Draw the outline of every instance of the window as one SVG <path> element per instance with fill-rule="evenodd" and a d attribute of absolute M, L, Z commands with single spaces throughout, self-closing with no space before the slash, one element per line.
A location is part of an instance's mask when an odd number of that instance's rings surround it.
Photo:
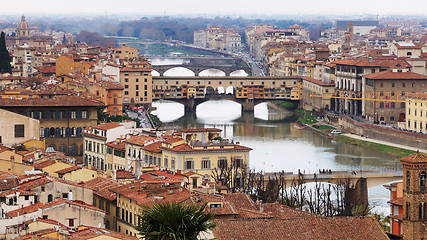
<path fill-rule="evenodd" d="M 218 168 L 221 169 L 226 168 L 227 166 L 227 162 L 226 158 L 222 158 L 218 159 Z"/>
<path fill-rule="evenodd" d="M 409 219 L 410 217 L 410 204 L 408 203 L 406 203 L 406 219 Z"/>
<path fill-rule="evenodd" d="M 128 91 L 124 91 L 124 95 L 129 95 Z"/>
<path fill-rule="evenodd" d="M 173 169 L 175 169 L 175 157 L 172 157 L 171 160 L 171 164 L 170 168 Z"/>
<path fill-rule="evenodd" d="M 129 80 L 130 79 L 126 78 L 125 77 L 124 82 L 129 82 Z M 125 73 L 125 75 L 126 75 L 126 74 Z"/>
<path fill-rule="evenodd" d="M 68 199 L 68 193 L 62 193 L 62 198 L 64 199 Z"/>
<path fill-rule="evenodd" d="M 88 117 L 88 111 L 84 110 L 81 112 L 82 116 L 83 119 L 87 119 Z"/>
<path fill-rule="evenodd" d="M 406 176 L 406 191 L 409 191 L 410 189 L 410 173 L 411 172 L 407 171 Z"/>
<path fill-rule="evenodd" d="M 24 198 L 25 200 L 29 200 L 29 195 L 25 195 Z"/>
<path fill-rule="evenodd" d="M 20 137 L 24 137 L 24 125 L 22 124 L 15 124 L 14 131 L 15 129 L 15 138 Z"/>
<path fill-rule="evenodd" d="M 425 187 L 426 179 L 426 174 L 423 170 L 423 172 L 421 172 L 420 177 L 420 189 L 421 191 L 425 191 L 426 185 Z"/>
<path fill-rule="evenodd" d="M 382 108 L 384 108 L 384 103 L 382 102 L 381 101 L 379 107 Z"/>
<path fill-rule="evenodd" d="M 193 163 L 192 159 L 189 159 L 185 161 L 185 168 L 186 170 L 190 169 L 194 169 L 194 161 Z"/>
<path fill-rule="evenodd" d="M 202 169 L 210 169 L 210 160 L 208 159 L 203 159 L 202 162 Z"/>
<path fill-rule="evenodd" d="M 213 203 L 209 204 L 209 206 L 211 209 L 214 208 L 222 208 L 222 204 L 220 203 Z"/>
<path fill-rule="evenodd" d="M 166 156 L 164 159 L 164 167 L 166 167 L 167 169 L 168 165 L 168 159 Z"/>
<path fill-rule="evenodd" d="M 68 223 L 69 227 L 74 227 L 74 219 L 68 219 Z"/>
<path fill-rule="evenodd" d="M 129 85 L 124 85 L 124 88 L 127 89 L 129 88 Z"/>

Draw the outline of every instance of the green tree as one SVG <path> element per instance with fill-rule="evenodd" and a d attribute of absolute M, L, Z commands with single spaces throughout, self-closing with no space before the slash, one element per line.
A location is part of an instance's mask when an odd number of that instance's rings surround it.
<path fill-rule="evenodd" d="M 139 216 L 140 220 L 140 224 L 136 228 L 142 236 L 143 239 L 150 240 L 196 240 L 199 233 L 214 228 L 215 224 L 210 221 L 212 214 L 205 212 L 206 204 L 202 206 L 176 203 L 158 203 L 150 207 L 146 206 Z"/>
<path fill-rule="evenodd" d="M 10 56 L 8 51 L 6 47 L 5 36 L 4 32 L 1 32 L 0 41 L 0 73 L 12 73 L 10 61 Z"/>

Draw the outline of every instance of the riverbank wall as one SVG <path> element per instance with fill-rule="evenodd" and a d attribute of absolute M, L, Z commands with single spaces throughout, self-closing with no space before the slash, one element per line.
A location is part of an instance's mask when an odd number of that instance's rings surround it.
<path fill-rule="evenodd" d="M 376 125 L 368 124 L 359 122 L 347 116 L 342 116 L 339 123 L 344 129 L 352 133 L 365 136 L 379 140 L 412 147 L 422 149 L 427 149 L 427 135 L 423 134 L 408 132 Z"/>

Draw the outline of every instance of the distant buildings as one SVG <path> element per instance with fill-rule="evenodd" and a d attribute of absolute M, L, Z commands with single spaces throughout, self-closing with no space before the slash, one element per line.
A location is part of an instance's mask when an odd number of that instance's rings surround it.
<path fill-rule="evenodd" d="M 235 30 L 229 29 L 224 29 L 217 27 L 211 26 L 204 30 L 199 30 L 194 32 L 194 45 L 197 46 L 216 50 L 220 50 L 234 52 L 239 52 L 241 49 L 241 37 Z"/>

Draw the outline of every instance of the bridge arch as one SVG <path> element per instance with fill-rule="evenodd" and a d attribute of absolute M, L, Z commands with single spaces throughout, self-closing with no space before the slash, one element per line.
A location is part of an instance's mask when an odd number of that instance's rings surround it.
<path fill-rule="evenodd" d="M 173 67 L 167 70 L 163 73 L 163 76 L 195 76 L 196 74 L 195 72 L 188 68 L 184 67 Z"/>
<path fill-rule="evenodd" d="M 209 86 L 208 85 L 205 89 L 205 95 L 214 95 L 215 93 L 215 89 L 213 87 Z"/>
<path fill-rule="evenodd" d="M 222 70 L 215 68 L 207 68 L 209 69 L 205 69 L 201 71 L 198 75 L 199 76 L 216 76 L 214 77 L 218 76 L 220 77 L 222 76 L 226 76 L 226 72 L 225 72 Z"/>
<path fill-rule="evenodd" d="M 237 77 L 246 77 L 250 75 L 243 69 L 239 69 L 237 70 L 236 70 L 230 73 L 230 76 Z"/>
<path fill-rule="evenodd" d="M 229 87 L 225 88 L 225 94 L 227 94 L 234 95 L 235 93 L 236 92 L 234 87 L 232 86 L 227 86 Z"/>
<path fill-rule="evenodd" d="M 151 73 L 152 76 L 160 76 L 160 73 L 157 71 L 153 69 Z"/>
<path fill-rule="evenodd" d="M 220 85 L 220 86 L 217 87 L 216 92 L 219 94 L 225 94 L 225 88 L 224 87 Z"/>

